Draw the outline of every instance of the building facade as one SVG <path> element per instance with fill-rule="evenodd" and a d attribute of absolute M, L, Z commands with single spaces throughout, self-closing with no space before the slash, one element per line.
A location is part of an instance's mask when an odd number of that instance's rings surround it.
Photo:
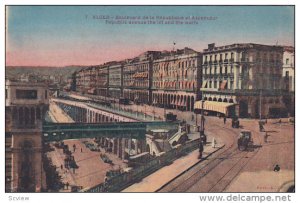
<path fill-rule="evenodd" d="M 294 47 L 285 47 L 287 46 L 283 47 L 284 51 L 283 56 L 283 71 L 284 85 L 284 89 L 289 91 L 290 92 L 294 92 L 295 90 L 295 81 L 294 83 L 295 77 L 294 79 L 295 73 L 295 54 Z"/>
<path fill-rule="evenodd" d="M 202 97 L 204 101 L 213 101 L 211 112 L 218 112 L 218 103 L 232 103 L 227 106 L 235 106 L 230 114 L 242 117 L 272 117 L 285 113 L 285 108 L 282 93 L 282 68 L 283 49 L 279 46 L 272 46 L 247 43 L 248 44 L 235 44 L 217 47 L 213 44 L 209 44 L 208 48 L 203 51 L 202 85 L 201 89 L 202 93 Z"/>
<path fill-rule="evenodd" d="M 159 57 L 161 52 L 152 51 L 148 51 L 135 58 L 130 60 L 124 65 L 123 76 L 123 94 L 124 98 L 127 98 L 137 103 L 151 104 L 152 100 L 152 91 L 151 87 L 152 81 L 153 60 Z"/>
<path fill-rule="evenodd" d="M 288 111 L 291 116 L 294 116 L 295 112 L 295 51 L 294 47 L 288 46 L 284 46 L 283 49 L 284 49 L 283 58 L 282 74 L 283 78 L 283 88 L 285 91 L 284 99 L 284 103 L 286 104 Z"/>
<path fill-rule="evenodd" d="M 109 77 L 109 97 L 111 97 L 117 99 L 123 97 L 123 76 L 122 78 L 123 72 L 123 63 L 122 62 L 109 66 L 108 70 L 109 74 L 108 73 Z"/>
<path fill-rule="evenodd" d="M 5 105 L 6 109 L 5 114 L 5 159 L 6 157 L 5 163 L 6 171 L 5 175 L 6 179 L 6 192 L 38 192 L 46 188 L 46 183 L 42 180 L 45 180 L 44 176 L 42 160 L 42 123 L 49 106 L 48 89 L 45 84 L 39 83 L 30 83 L 6 81 L 5 90 Z"/>
<path fill-rule="evenodd" d="M 183 110 L 190 111 L 194 111 L 194 103 L 196 99 L 200 99 L 200 94 L 199 90 L 201 83 L 201 73 L 202 57 L 201 53 L 200 53 L 188 48 L 183 48 L 185 49 L 165 53 L 158 59 L 154 60 L 153 65 L 152 95 L 153 100 L 152 104 L 158 106 L 167 108 Z"/>
<path fill-rule="evenodd" d="M 108 97 L 108 90 L 109 76 L 108 72 L 109 64 L 107 64 L 109 63 L 97 66 L 96 67 L 95 75 L 96 81 L 95 86 L 92 87 L 96 89 L 95 90 L 94 92 L 91 92 L 91 94 L 95 94 L 104 97 Z"/>

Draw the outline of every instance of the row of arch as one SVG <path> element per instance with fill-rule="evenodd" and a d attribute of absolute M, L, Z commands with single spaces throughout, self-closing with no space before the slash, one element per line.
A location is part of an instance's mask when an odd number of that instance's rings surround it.
<path fill-rule="evenodd" d="M 195 98 L 193 95 L 183 95 L 171 94 L 157 93 L 153 93 L 153 100 L 152 104 L 156 106 L 168 108 L 173 109 L 177 109 L 181 110 L 192 111 L 194 110 L 194 106 Z"/>
<path fill-rule="evenodd" d="M 153 82 L 155 87 L 158 87 L 163 88 L 161 87 L 177 88 L 175 87 L 182 89 L 192 89 L 194 90 L 196 86 L 196 81 L 155 81 Z"/>
<path fill-rule="evenodd" d="M 146 104 L 150 103 L 149 102 L 149 95 L 148 91 L 130 91 L 130 90 L 128 91 L 124 90 L 124 94 L 123 92 L 125 98 L 127 98 L 132 101 L 139 102 Z"/>
<path fill-rule="evenodd" d="M 108 116 L 104 115 L 91 111 L 88 113 L 88 117 L 87 122 L 90 123 L 105 123 L 118 122 L 121 121 L 117 118 L 115 118 Z"/>
<path fill-rule="evenodd" d="M 223 102 L 234 103 L 234 100 L 232 98 L 228 99 L 229 98 L 225 98 L 221 99 L 223 98 L 209 97 L 204 97 L 203 100 L 208 101 L 212 101 Z"/>
<path fill-rule="evenodd" d="M 204 97 L 203 100 L 208 101 L 226 102 L 231 103 L 235 103 L 234 99 L 230 98 L 225 98 L 209 97 Z M 276 104 L 280 103 L 280 99 L 276 98 L 275 99 L 273 98 L 265 99 L 265 98 L 260 101 L 264 104 L 270 103 L 268 104 Z"/>

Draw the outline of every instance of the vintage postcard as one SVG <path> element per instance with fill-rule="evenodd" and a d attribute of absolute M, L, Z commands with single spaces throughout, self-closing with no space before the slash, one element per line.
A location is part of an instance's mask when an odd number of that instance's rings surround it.
<path fill-rule="evenodd" d="M 62 6 L 6 5 L 5 124 L 5 193 L 41 192 L 64 193 L 74 192 L 102 193 L 165 192 L 182 193 L 191 192 L 202 193 L 295 192 L 295 6 L 202 6 L 198 5 L 188 6 L 120 6 Z"/>

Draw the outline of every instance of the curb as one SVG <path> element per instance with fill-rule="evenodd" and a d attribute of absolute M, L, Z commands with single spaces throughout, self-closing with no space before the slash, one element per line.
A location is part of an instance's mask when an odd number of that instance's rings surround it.
<path fill-rule="evenodd" d="M 167 185 L 176 179 L 184 174 L 190 170 L 195 166 L 209 157 L 220 150 L 226 145 L 224 144 L 216 150 L 212 152 L 205 157 L 195 163 L 187 169 L 180 173 L 176 176 L 164 184 L 156 190 L 153 192 L 157 192 L 162 189 Z"/>

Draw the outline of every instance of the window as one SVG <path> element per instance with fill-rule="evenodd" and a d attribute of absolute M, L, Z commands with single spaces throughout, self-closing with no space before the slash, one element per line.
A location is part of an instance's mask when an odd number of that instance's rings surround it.
<path fill-rule="evenodd" d="M 215 79 L 214 84 L 214 88 L 217 88 L 217 81 Z"/>
<path fill-rule="evenodd" d="M 290 64 L 289 63 L 289 59 L 287 57 L 286 61 L 286 65 Z"/>
<path fill-rule="evenodd" d="M 47 99 L 48 95 L 47 94 L 47 90 L 45 90 L 45 99 Z"/>
<path fill-rule="evenodd" d="M 209 81 L 209 88 L 212 88 L 212 81 Z"/>
<path fill-rule="evenodd" d="M 16 92 L 16 98 L 19 99 L 37 99 L 37 90 L 23 90 L 17 89 Z"/>
<path fill-rule="evenodd" d="M 225 74 L 227 74 L 227 66 L 225 66 Z"/>
<path fill-rule="evenodd" d="M 286 71 L 285 73 L 285 77 L 289 77 L 289 71 Z"/>
<path fill-rule="evenodd" d="M 8 94 L 7 96 L 8 92 L 6 88 L 5 90 L 5 99 L 9 98 L 8 97 Z"/>

